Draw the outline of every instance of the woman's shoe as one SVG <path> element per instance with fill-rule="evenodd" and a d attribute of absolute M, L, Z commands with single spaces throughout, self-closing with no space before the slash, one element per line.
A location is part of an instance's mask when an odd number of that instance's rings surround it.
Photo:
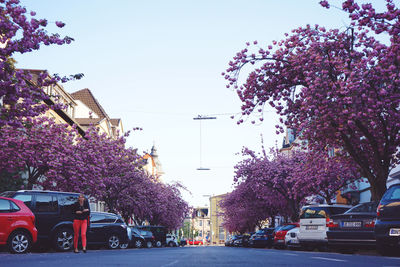
<path fill-rule="evenodd" d="M 83 252 L 86 253 L 86 249 L 83 249 Z"/>
<path fill-rule="evenodd" d="M 74 250 L 74 253 L 79 253 L 79 251 L 78 250 Z"/>

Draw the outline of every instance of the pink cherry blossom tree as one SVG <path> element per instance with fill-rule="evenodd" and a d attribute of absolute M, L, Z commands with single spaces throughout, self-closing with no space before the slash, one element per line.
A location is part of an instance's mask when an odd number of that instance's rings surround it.
<path fill-rule="evenodd" d="M 43 45 L 49 45 L 56 44 L 58 45 L 69 44 L 73 39 L 67 36 L 62 38 L 57 34 L 49 34 L 45 29 L 48 23 L 46 19 L 35 19 L 35 12 L 31 12 L 27 15 L 27 9 L 21 6 L 19 0 L 1 0 L 0 3 L 0 128 L 4 125 L 10 125 L 21 126 L 23 117 L 35 117 L 44 111 L 49 107 L 43 101 L 49 98 L 41 88 L 53 84 L 59 80 L 65 81 L 71 78 L 81 78 L 82 74 L 73 75 L 69 78 L 62 78 L 58 77 L 50 78 L 46 71 L 35 72 L 16 69 L 13 58 L 14 54 L 22 54 L 37 50 Z M 61 28 L 65 25 L 61 22 L 55 22 L 56 26 Z"/>
<path fill-rule="evenodd" d="M 278 201 L 278 199 L 272 199 L 266 191 L 267 188 L 262 188 L 252 183 L 251 178 L 238 184 L 232 192 L 230 193 L 222 200 L 220 205 L 223 211 L 222 213 L 223 217 L 223 225 L 230 233 L 235 232 L 242 233 L 254 231 L 256 227 L 261 228 L 267 219 L 276 216 L 286 205 L 281 205 L 285 201 Z M 269 193 L 273 193 L 271 189 Z"/>
<path fill-rule="evenodd" d="M 223 74 L 228 82 L 227 86 L 235 88 L 242 102 L 242 117 L 258 113 L 262 121 L 262 111 L 265 104 L 272 105 L 281 117 L 282 125 L 277 126 L 279 132 L 283 132 L 285 126 L 295 129 L 302 129 L 303 137 L 308 141 L 311 148 L 316 150 L 328 147 L 340 149 L 356 163 L 362 176 L 368 179 L 371 186 L 372 200 L 379 200 L 385 191 L 388 174 L 395 164 L 399 163 L 400 156 L 398 148 L 400 144 L 400 67 L 399 25 L 400 11 L 391 0 L 387 0 L 387 6 L 385 11 L 377 13 L 370 3 L 360 6 L 352 0 L 343 1 L 343 10 L 349 13 L 352 22 L 347 30 L 328 30 L 319 25 L 296 28 L 282 40 L 265 47 L 258 46 L 257 42 L 240 51 L 229 64 L 227 72 Z M 238 83 L 238 79 L 243 68 L 253 64 L 254 67 L 243 84 Z M 387 42 L 378 41 L 377 35 L 389 37 Z M 320 1 L 323 6 L 328 7 L 328 1 Z M 240 118 L 238 124 L 244 121 Z"/>
<path fill-rule="evenodd" d="M 70 129 L 69 125 L 55 123 L 54 120 L 46 117 L 41 117 L 33 119 L 24 120 L 25 127 L 18 127 L 6 125 L 1 128 L 0 135 L 0 172 L 7 173 L 14 173 L 19 176 L 23 172 L 27 172 L 27 188 L 32 189 L 33 185 L 37 185 L 44 180 L 49 171 L 64 165 L 68 163 L 77 133 L 74 129 Z"/>

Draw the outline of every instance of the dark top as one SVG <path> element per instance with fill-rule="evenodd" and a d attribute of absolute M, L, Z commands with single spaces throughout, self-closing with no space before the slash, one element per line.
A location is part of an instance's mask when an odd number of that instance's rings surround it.
<path fill-rule="evenodd" d="M 73 210 L 74 214 L 74 219 L 79 220 L 83 220 L 88 219 L 89 215 L 90 215 L 90 208 L 88 203 L 89 202 L 85 200 L 82 207 L 79 202 L 75 203 Z M 86 211 L 82 213 L 78 214 L 77 215 L 76 211 L 83 211 L 84 209 L 88 209 L 89 211 Z"/>

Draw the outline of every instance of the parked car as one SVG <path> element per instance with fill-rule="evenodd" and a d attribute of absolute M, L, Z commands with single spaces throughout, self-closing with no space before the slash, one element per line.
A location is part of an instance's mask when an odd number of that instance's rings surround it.
<path fill-rule="evenodd" d="M 185 247 L 183 246 L 187 245 L 187 241 L 186 238 L 182 237 L 179 242 L 179 246 Z"/>
<path fill-rule="evenodd" d="M 300 248 L 300 244 L 298 239 L 299 227 L 295 227 L 287 232 L 285 238 L 285 246 L 290 249 L 296 249 Z"/>
<path fill-rule="evenodd" d="M 141 229 L 135 226 L 136 227 L 131 227 L 132 232 L 137 234 L 138 235 L 142 236 L 144 239 L 144 243 L 143 247 L 150 248 L 152 248 L 155 244 L 155 238 L 152 232 L 144 230 Z"/>
<path fill-rule="evenodd" d="M 328 245 L 330 248 L 342 250 L 354 250 L 361 247 L 369 248 L 375 248 L 376 243 L 374 231 L 376 216 L 377 202 L 366 202 L 355 206 L 342 214 L 331 216 L 329 223 L 328 221 L 329 230 L 327 231 Z"/>
<path fill-rule="evenodd" d="M 266 228 L 258 230 L 254 235 L 253 234 L 249 240 L 249 243 L 251 247 L 272 247 L 273 245 L 273 235 L 275 228 Z"/>
<path fill-rule="evenodd" d="M 243 234 L 242 239 L 242 246 L 244 247 L 248 247 L 250 246 L 249 241 L 249 240 L 254 233 L 255 232 L 250 232 L 252 233 L 247 233 Z"/>
<path fill-rule="evenodd" d="M 276 248 L 284 248 L 285 246 L 285 237 L 288 231 L 293 229 L 294 228 L 299 227 L 299 224 L 297 223 L 289 223 L 284 225 L 277 231 L 275 231 L 274 237 L 274 241 L 273 246 Z"/>
<path fill-rule="evenodd" d="M 120 216 L 112 213 L 100 212 L 91 212 L 90 217 L 90 227 L 88 227 L 87 236 L 87 241 L 88 245 L 104 245 L 110 249 L 114 249 L 119 248 L 121 244 L 128 243 L 129 239 L 128 237 L 127 226 L 123 220 Z"/>
<path fill-rule="evenodd" d="M 390 186 L 383 196 L 381 200 L 377 209 L 377 219 L 375 225 L 375 233 L 377 249 L 379 253 L 383 255 L 387 255 L 394 254 L 400 250 L 400 184 L 395 184 Z"/>
<path fill-rule="evenodd" d="M 128 247 L 141 248 L 145 246 L 146 242 L 145 238 L 144 238 L 136 228 L 129 226 L 128 225 L 127 230 L 129 239 L 128 246 Z"/>
<path fill-rule="evenodd" d="M 187 244 L 190 245 L 203 245 L 203 241 L 201 240 L 197 240 L 189 239 L 188 241 L 187 239 Z"/>
<path fill-rule="evenodd" d="M 236 247 L 240 247 L 242 246 L 243 236 L 244 235 L 238 235 L 237 237 L 233 242 L 233 246 Z"/>
<path fill-rule="evenodd" d="M 327 249 L 327 237 L 326 232 L 328 229 L 328 224 L 332 215 L 341 214 L 349 210 L 352 206 L 348 205 L 334 204 L 318 204 L 314 205 L 308 205 L 303 207 L 300 214 L 300 228 L 298 236 L 299 241 L 302 248 L 309 250 L 316 248 L 323 250 Z"/>
<path fill-rule="evenodd" d="M 155 238 L 155 246 L 158 247 L 165 246 L 166 244 L 166 237 L 167 231 L 166 227 L 162 226 L 156 226 L 148 225 L 146 226 L 137 226 L 138 228 L 143 230 L 152 232 Z"/>
<path fill-rule="evenodd" d="M 230 236 L 226 238 L 224 245 L 226 246 L 230 246 L 230 245 L 232 241 L 231 238 L 232 240 L 232 236 Z"/>
<path fill-rule="evenodd" d="M 240 235 L 231 235 L 225 242 L 225 246 L 234 246 L 235 239 L 236 240 L 237 240 L 239 236 Z"/>
<path fill-rule="evenodd" d="M 7 245 L 10 252 L 13 253 L 24 253 L 30 250 L 32 244 L 37 241 L 37 230 L 35 226 L 35 217 L 31 210 L 21 201 L 9 198 L 0 197 L 0 245 Z"/>
<path fill-rule="evenodd" d="M 166 237 L 166 244 L 170 247 L 177 247 L 179 246 L 176 236 L 173 234 L 167 234 Z"/>
<path fill-rule="evenodd" d="M 38 243 L 40 244 L 54 247 L 57 251 L 67 251 L 73 248 L 73 227 L 72 225 L 74 216 L 73 213 L 73 206 L 77 201 L 79 193 L 72 193 L 51 191 L 31 190 L 20 190 L 18 191 L 7 191 L 0 194 L 2 196 L 11 198 L 23 201 L 26 206 L 32 211 L 35 216 L 35 222 L 38 233 Z"/>

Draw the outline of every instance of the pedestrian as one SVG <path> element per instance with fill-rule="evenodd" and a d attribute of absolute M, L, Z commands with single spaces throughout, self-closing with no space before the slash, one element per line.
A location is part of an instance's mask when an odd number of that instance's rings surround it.
<path fill-rule="evenodd" d="M 75 203 L 73 211 L 74 211 L 74 219 L 73 223 L 74 235 L 74 252 L 78 254 L 78 247 L 79 231 L 81 235 L 82 246 L 83 252 L 86 253 L 86 246 L 87 242 L 86 237 L 86 233 L 89 221 L 90 211 L 89 203 L 88 202 L 83 194 L 80 194 L 77 203 Z"/>

